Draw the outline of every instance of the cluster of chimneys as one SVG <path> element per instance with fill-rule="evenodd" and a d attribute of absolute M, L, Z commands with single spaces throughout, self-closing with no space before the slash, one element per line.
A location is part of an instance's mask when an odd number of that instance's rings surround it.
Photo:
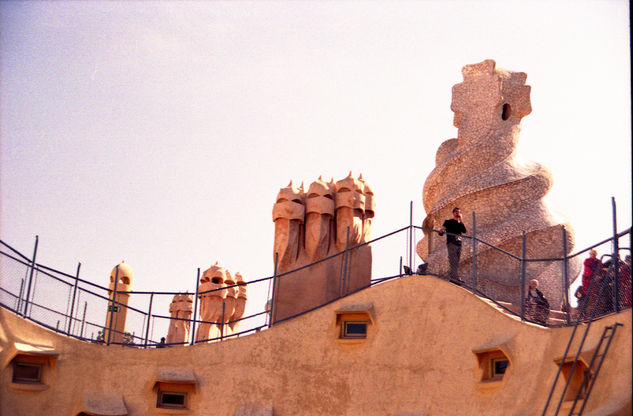
<path fill-rule="evenodd" d="M 220 334 L 227 335 L 237 332 L 238 321 L 244 314 L 247 297 L 247 285 L 239 271 L 233 276 L 229 271 L 219 266 L 217 262 L 202 274 L 198 290 L 200 303 L 200 322 L 196 335 L 196 342 L 203 342 L 220 336 Z M 110 277 L 109 294 L 114 303 L 109 304 L 104 333 L 112 343 L 123 343 L 124 339 L 127 308 L 132 285 L 133 273 L 130 267 L 124 261 L 113 269 Z M 185 293 L 174 296 L 169 308 L 171 318 L 166 340 L 167 344 L 187 344 L 191 339 L 191 318 L 193 311 L 193 295 Z M 112 334 L 108 333 L 112 327 Z"/>

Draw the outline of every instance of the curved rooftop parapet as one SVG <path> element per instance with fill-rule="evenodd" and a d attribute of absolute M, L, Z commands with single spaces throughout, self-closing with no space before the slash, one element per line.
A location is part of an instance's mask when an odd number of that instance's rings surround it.
<path fill-rule="evenodd" d="M 71 414 L 83 397 L 120 397 L 130 416 L 162 413 L 161 403 L 182 406 L 181 411 L 192 414 L 235 415 L 238 409 L 265 410 L 270 414 L 294 415 L 373 414 L 451 414 L 499 416 L 526 414 L 540 414 L 557 371 L 556 361 L 564 351 L 570 332 L 570 328 L 549 328 L 524 322 L 498 310 L 487 302 L 464 289 L 433 277 L 411 276 L 390 281 L 358 292 L 258 333 L 217 343 L 203 343 L 187 348 L 142 349 L 86 343 L 57 333 L 30 322 L 0 307 L 0 362 L 10 363 L 0 369 L 0 413 L 5 414 Z M 631 308 L 595 321 L 585 343 L 588 350 L 600 342 L 602 327 L 618 322 L 625 326 L 615 337 L 588 402 L 586 413 L 598 414 L 630 414 L 631 404 Z M 11 386 L 12 360 L 17 351 L 10 347 L 19 341 L 23 344 L 45 345 L 59 355 L 57 368 L 46 367 L 45 387 L 37 391 L 24 391 Z M 225 394 L 218 400 L 218 385 Z"/>

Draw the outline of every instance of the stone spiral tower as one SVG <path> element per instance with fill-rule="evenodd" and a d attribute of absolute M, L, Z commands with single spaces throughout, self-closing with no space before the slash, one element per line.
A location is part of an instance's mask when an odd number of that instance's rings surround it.
<path fill-rule="evenodd" d="M 522 256 L 523 232 L 526 232 L 526 258 L 551 258 L 563 256 L 563 225 L 566 231 L 566 249 L 568 255 L 573 247 L 573 234 L 570 226 L 548 210 L 542 199 L 552 187 L 552 177 L 549 171 L 539 164 L 518 162 L 515 152 L 522 118 L 531 113 L 530 86 L 525 85 L 527 74 L 498 69 L 493 59 L 463 67 L 463 82 L 453 87 L 451 109 L 454 113 L 454 126 L 458 128 L 458 137 L 442 142 L 436 154 L 436 165 L 424 184 L 423 201 L 427 215 L 423 223 L 425 229 L 439 229 L 445 219 L 451 218 L 452 207 L 460 207 L 470 236 L 473 230 L 472 212 L 476 213 L 477 237 L 518 257 Z M 477 247 L 477 287 L 486 293 L 511 302 L 520 302 L 521 284 L 521 262 L 480 243 Z M 558 308 L 562 299 L 562 262 L 527 262 L 527 279 L 538 278 L 542 290 L 554 308 Z M 423 239 L 417 243 L 417 254 L 429 264 L 429 271 L 444 275 L 449 274 L 445 238 L 426 230 Z M 460 277 L 471 284 L 472 254 L 471 240 L 464 239 L 460 269 Z M 579 268 L 579 263 L 572 261 L 567 270 L 571 280 Z"/>

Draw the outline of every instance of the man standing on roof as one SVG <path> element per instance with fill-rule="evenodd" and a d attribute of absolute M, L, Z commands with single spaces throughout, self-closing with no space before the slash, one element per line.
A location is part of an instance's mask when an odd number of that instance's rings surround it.
<path fill-rule="evenodd" d="M 450 268 L 450 282 L 460 285 L 464 283 L 463 281 L 459 279 L 458 270 L 461 253 L 462 243 L 461 234 L 468 232 L 462 221 L 461 213 L 459 208 L 456 207 L 452 209 L 453 218 L 445 220 L 439 233 L 442 237 L 446 231 L 447 235 L 447 243 L 448 257 Z"/>

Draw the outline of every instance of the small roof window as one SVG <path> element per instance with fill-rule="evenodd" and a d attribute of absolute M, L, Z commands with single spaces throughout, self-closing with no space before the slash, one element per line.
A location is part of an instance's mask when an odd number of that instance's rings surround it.
<path fill-rule="evenodd" d="M 509 345 L 514 336 L 504 339 L 494 339 L 478 347 L 471 349 L 476 356 L 479 367 L 479 386 L 486 389 L 500 387 L 503 380 L 506 374 L 511 368 L 511 363 L 509 351 L 510 351 Z"/>
<path fill-rule="evenodd" d="M 54 370 L 59 353 L 51 346 L 18 343 L 16 342 L 9 346 L 9 351 L 5 356 L 2 368 L 12 365 L 12 373 L 10 387 L 17 390 L 23 390 L 40 391 L 48 389 L 48 383 L 51 371 Z"/>
<path fill-rule="evenodd" d="M 353 342 L 363 341 L 367 338 L 369 331 L 369 327 L 374 324 L 373 313 L 373 305 L 354 305 L 352 306 L 347 306 L 335 311 L 335 324 L 338 336 L 337 339 L 342 341 Z"/>
<path fill-rule="evenodd" d="M 153 388 L 156 393 L 156 412 L 160 413 L 175 414 L 189 414 L 191 411 L 191 396 L 196 393 L 198 382 L 192 369 L 188 368 L 177 368 L 163 367 L 158 369 L 155 382 Z"/>

